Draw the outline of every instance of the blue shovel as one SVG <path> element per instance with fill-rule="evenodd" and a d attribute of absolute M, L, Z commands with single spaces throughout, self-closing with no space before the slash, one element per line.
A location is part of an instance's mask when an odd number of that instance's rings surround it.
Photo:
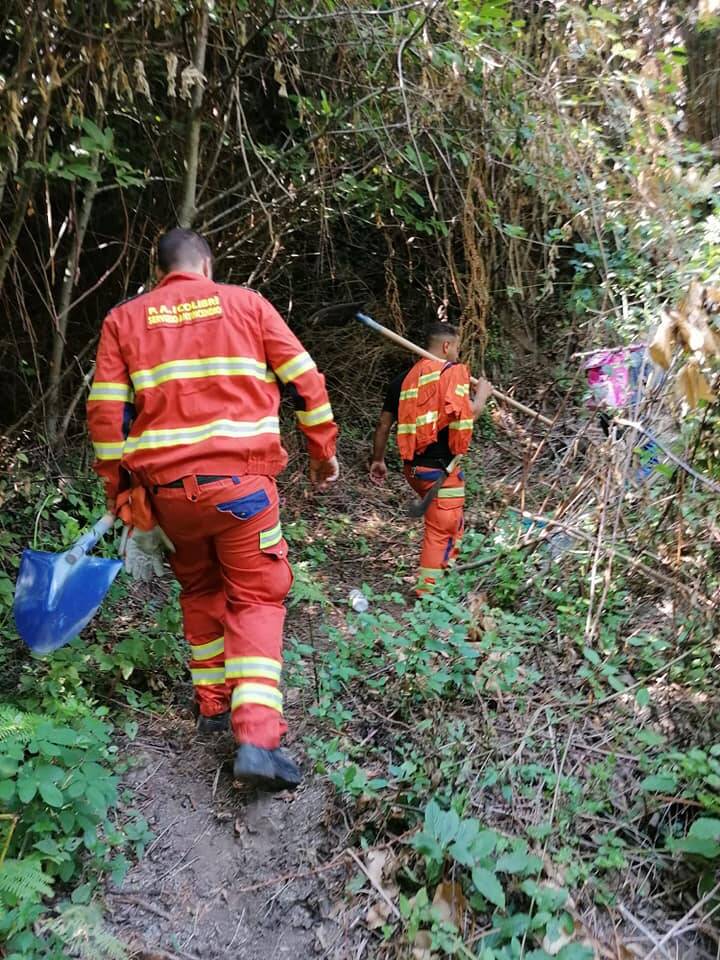
<path fill-rule="evenodd" d="M 97 542 L 111 529 L 117 518 L 111 513 L 107 513 L 67 551 L 59 554 L 26 549 L 23 553 L 17 579 L 14 602 L 14 618 L 20 636 L 35 654 L 45 655 L 61 647 L 80 633 L 93 617 L 123 564 L 121 560 L 104 559 L 88 555 Z"/>

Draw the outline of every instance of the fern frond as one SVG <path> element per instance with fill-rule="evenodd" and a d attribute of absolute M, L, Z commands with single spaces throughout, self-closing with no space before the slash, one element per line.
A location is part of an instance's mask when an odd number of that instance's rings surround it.
<path fill-rule="evenodd" d="M 11 858 L 5 859 L 0 870 L 0 901 L 3 894 L 9 895 L 19 901 L 28 900 L 36 900 L 40 897 L 49 896 L 53 893 L 52 882 L 51 878 L 43 871 L 41 862 L 32 856 L 20 860 Z"/>
<path fill-rule="evenodd" d="M 97 904 L 73 905 L 66 908 L 55 918 L 45 921 L 41 925 L 43 930 L 53 933 L 74 955 L 78 955 L 84 960 L 128 960 L 129 956 L 126 946 L 105 928 L 101 911 Z"/>
<path fill-rule="evenodd" d="M 24 743 L 29 742 L 35 735 L 39 726 L 48 719 L 41 715 L 26 712 L 9 705 L 0 705 L 0 743 L 13 737 Z"/>

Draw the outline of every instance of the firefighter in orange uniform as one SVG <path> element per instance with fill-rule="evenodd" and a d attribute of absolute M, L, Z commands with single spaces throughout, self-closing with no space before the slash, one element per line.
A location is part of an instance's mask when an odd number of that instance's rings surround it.
<path fill-rule="evenodd" d="M 421 594 L 435 586 L 441 573 L 457 555 L 464 524 L 464 475 L 460 467 L 447 474 L 447 469 L 455 456 L 466 453 L 471 442 L 473 423 L 482 411 L 492 390 L 491 384 L 483 379 L 478 380 L 471 398 L 470 376 L 466 366 L 458 362 L 459 338 L 457 329 L 448 323 L 435 322 L 428 331 L 426 347 L 438 360 L 421 359 L 407 374 L 402 374 L 388 385 L 382 412 L 375 431 L 369 479 L 381 485 L 387 477 L 385 453 L 392 426 L 397 421 L 397 440 L 407 482 L 422 497 L 445 472 L 446 479 L 426 513 L 417 592 Z"/>
<path fill-rule="evenodd" d="M 108 501 L 127 525 L 124 550 L 126 569 L 142 580 L 160 572 L 165 550 L 180 584 L 185 636 L 191 647 L 190 665 L 201 733 L 232 729 L 238 745 L 233 766 L 236 778 L 270 789 L 295 788 L 302 778 L 298 766 L 278 746 L 285 729 L 280 688 L 284 601 L 293 581 L 280 523 L 275 477 L 288 462 L 279 431 L 280 384 L 292 385 L 299 424 L 307 439 L 312 483 L 321 490 L 337 479 L 336 428 L 323 376 L 272 305 L 250 289 L 213 282 L 211 252 L 203 237 L 177 228 L 161 238 L 158 247 L 158 284 L 153 290 L 115 307 L 104 320 L 88 407 L 88 422 L 97 458 L 95 469 L 104 480 Z"/>

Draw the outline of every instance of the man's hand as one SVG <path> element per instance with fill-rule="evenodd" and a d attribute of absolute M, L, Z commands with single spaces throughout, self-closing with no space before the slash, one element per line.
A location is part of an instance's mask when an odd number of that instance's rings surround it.
<path fill-rule="evenodd" d="M 311 483 L 316 490 L 320 492 L 327 490 L 330 485 L 336 482 L 339 476 L 339 464 L 336 456 L 334 456 L 326 460 L 322 460 L 310 458 L 310 479 Z"/>
<path fill-rule="evenodd" d="M 165 551 L 175 552 L 174 546 L 165 533 L 158 525 L 148 531 L 143 531 L 126 527 L 122 538 L 120 550 L 126 572 L 135 579 L 145 582 L 150 582 L 154 576 L 161 576 L 163 572 L 163 555 Z"/>
<path fill-rule="evenodd" d="M 483 378 L 479 378 L 475 383 L 475 391 L 471 401 L 471 405 L 475 416 L 478 416 L 482 411 L 487 401 L 492 394 L 493 390 L 492 384 L 487 380 Z"/>
<path fill-rule="evenodd" d="M 387 478 L 388 470 L 386 463 L 382 460 L 373 460 L 370 464 L 369 471 L 369 475 L 371 482 L 379 486 L 383 484 Z"/>

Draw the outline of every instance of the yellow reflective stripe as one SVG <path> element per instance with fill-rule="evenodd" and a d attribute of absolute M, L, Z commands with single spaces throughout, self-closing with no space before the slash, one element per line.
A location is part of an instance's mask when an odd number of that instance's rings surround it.
<path fill-rule="evenodd" d="M 426 374 L 420 377 L 418 381 L 418 386 L 422 386 L 435 381 L 439 380 L 441 375 L 441 371 L 439 370 L 434 372 Z"/>
<path fill-rule="evenodd" d="M 418 393 L 418 388 L 410 388 L 400 392 L 400 401 L 412 398 L 417 397 Z"/>
<path fill-rule="evenodd" d="M 193 686 L 201 686 L 219 684 L 225 683 L 225 671 L 223 667 L 217 668 L 197 668 L 191 669 L 192 680 Z"/>
<path fill-rule="evenodd" d="M 436 422 L 438 418 L 438 411 L 429 411 L 421 415 L 416 418 L 416 424 L 419 426 L 431 423 Z"/>
<path fill-rule="evenodd" d="M 315 364 L 308 353 L 303 352 L 285 363 L 275 370 L 276 376 L 284 383 L 288 383 L 309 371 L 315 369 Z"/>
<path fill-rule="evenodd" d="M 443 573 L 442 568 L 433 568 L 421 567 L 419 570 L 419 580 L 430 579 L 434 580 Z"/>
<path fill-rule="evenodd" d="M 226 376 L 248 376 L 267 382 L 274 382 L 275 376 L 267 370 L 267 366 L 264 362 L 248 357 L 232 356 L 228 357 L 210 357 L 168 361 L 151 368 L 131 372 L 131 378 L 136 391 L 156 387 L 168 381 Z"/>
<path fill-rule="evenodd" d="M 470 389 L 469 384 L 458 384 L 455 389 L 455 394 L 461 397 L 465 396 L 469 396 Z"/>
<path fill-rule="evenodd" d="M 280 434 L 279 421 L 277 417 L 267 417 L 257 421 L 234 421 L 221 419 L 198 425 L 194 427 L 146 430 L 138 437 L 129 437 L 125 443 L 125 453 L 130 454 L 138 450 L 154 449 L 173 446 L 201 443 L 216 437 L 242 438 L 258 436 L 265 434 Z"/>
<path fill-rule="evenodd" d="M 428 411 L 428 412 L 417 417 L 415 424 L 411 423 L 399 424 L 398 429 L 398 434 L 411 434 L 416 433 L 418 425 L 419 426 L 436 422 L 438 418 L 438 411 Z"/>
<path fill-rule="evenodd" d="M 282 538 L 282 530 L 281 523 L 278 523 L 272 528 L 266 531 L 261 531 L 259 538 L 259 544 L 261 550 L 271 547 L 279 543 Z"/>
<path fill-rule="evenodd" d="M 133 397 L 133 391 L 129 384 L 117 382 L 94 382 L 88 398 L 88 402 L 109 401 L 114 401 L 126 403 L 132 401 Z"/>
<path fill-rule="evenodd" d="M 283 713 L 283 699 L 281 691 L 265 684 L 257 684 L 244 682 L 234 688 L 232 694 L 231 707 L 233 711 L 241 705 L 252 704 L 259 704 L 275 710 L 279 713 Z"/>
<path fill-rule="evenodd" d="M 201 661 L 208 660 L 224 652 L 224 636 L 203 644 L 191 644 L 192 659 L 195 661 Z"/>
<path fill-rule="evenodd" d="M 225 671 L 227 679 L 250 678 L 265 678 L 279 682 L 281 675 L 282 666 L 280 662 L 271 658 L 247 656 L 227 659 L 225 665 Z"/>
<path fill-rule="evenodd" d="M 297 410 L 296 415 L 299 422 L 305 426 L 316 426 L 333 420 L 333 412 L 330 403 L 325 403 L 308 411 Z"/>
<path fill-rule="evenodd" d="M 457 498 L 464 497 L 464 487 L 443 487 L 438 491 L 437 498 Z"/>
<path fill-rule="evenodd" d="M 454 430 L 458 430 L 473 429 L 473 421 L 470 419 L 466 420 L 460 420 L 449 423 L 449 429 Z"/>
<path fill-rule="evenodd" d="M 124 441 L 117 442 L 94 442 L 93 445 L 96 456 L 98 460 L 114 460 L 122 458 L 124 450 Z"/>

